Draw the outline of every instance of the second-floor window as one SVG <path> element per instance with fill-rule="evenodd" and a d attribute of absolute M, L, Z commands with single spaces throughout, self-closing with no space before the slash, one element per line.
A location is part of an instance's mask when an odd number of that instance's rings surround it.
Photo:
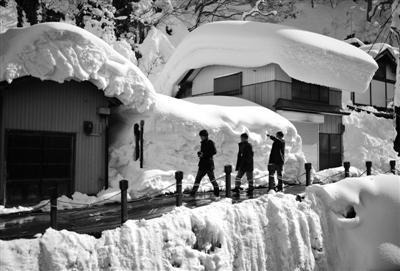
<path fill-rule="evenodd" d="M 322 86 L 303 82 L 298 80 L 292 79 L 292 94 L 293 100 L 300 100 L 320 103 L 329 104 L 329 88 L 327 87 Z"/>
<path fill-rule="evenodd" d="M 238 72 L 240 73 L 236 73 L 219 77 L 218 78 L 214 78 L 214 95 L 219 95 L 234 96 L 241 95 L 242 93 L 242 72 Z"/>

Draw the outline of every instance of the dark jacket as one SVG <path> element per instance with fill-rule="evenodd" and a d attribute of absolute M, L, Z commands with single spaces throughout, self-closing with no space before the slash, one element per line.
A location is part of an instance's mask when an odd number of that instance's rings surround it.
<path fill-rule="evenodd" d="M 202 154 L 198 165 L 200 170 L 212 170 L 214 169 L 214 165 L 213 156 L 217 153 L 214 142 L 208 139 L 201 142 L 201 149 L 200 151 Z"/>
<path fill-rule="evenodd" d="M 280 139 L 276 137 L 271 135 L 272 136 L 269 136 L 273 141 L 272 147 L 269 159 L 269 164 L 283 165 L 285 160 L 285 143 L 284 139 Z"/>
<path fill-rule="evenodd" d="M 239 145 L 239 150 L 237 158 L 236 171 L 240 170 L 245 172 L 249 171 L 253 171 L 254 167 L 253 156 L 253 152 L 252 145 L 248 142 L 241 142 L 237 145 Z"/>

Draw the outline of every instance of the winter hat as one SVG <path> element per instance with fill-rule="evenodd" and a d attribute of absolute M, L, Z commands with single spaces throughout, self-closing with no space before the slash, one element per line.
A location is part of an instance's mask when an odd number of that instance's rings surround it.
<path fill-rule="evenodd" d="M 199 132 L 199 136 L 201 136 L 208 137 L 208 133 L 207 130 L 202 130 Z"/>
<path fill-rule="evenodd" d="M 247 133 L 243 133 L 243 135 L 242 133 L 240 137 L 246 139 L 250 138 L 249 137 Z"/>

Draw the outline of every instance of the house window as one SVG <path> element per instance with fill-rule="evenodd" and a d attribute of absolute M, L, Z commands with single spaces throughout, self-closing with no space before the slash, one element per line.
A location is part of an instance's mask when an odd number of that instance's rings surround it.
<path fill-rule="evenodd" d="M 219 95 L 234 96 L 241 95 L 242 93 L 242 72 L 237 73 L 219 77 L 214 79 L 214 95 Z"/>
<path fill-rule="evenodd" d="M 307 83 L 293 79 L 292 82 L 292 90 L 293 100 L 303 100 L 316 102 L 321 103 L 329 104 L 329 88 L 327 87 Z"/>

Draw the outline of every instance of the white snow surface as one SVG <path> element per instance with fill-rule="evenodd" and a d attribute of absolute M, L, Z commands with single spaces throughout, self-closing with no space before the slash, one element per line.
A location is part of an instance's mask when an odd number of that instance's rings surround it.
<path fill-rule="evenodd" d="M 333 38 L 287 26 L 266 23 L 235 21 L 222 21 L 202 25 L 190 33 L 186 37 L 179 45 L 165 66 L 155 85 L 157 91 L 167 95 L 173 95 L 177 92 L 176 85 L 183 75 L 191 69 L 200 68 L 211 65 L 224 65 L 242 67 L 258 67 L 273 63 L 277 64 L 291 77 L 302 81 L 336 88 L 349 91 L 362 92 L 367 89 L 369 83 L 377 69 L 377 65 L 373 58 L 358 48 Z"/>
<path fill-rule="evenodd" d="M 34 239 L 26 240 L 0 241 L 0 265 L 4 271 L 13 270 L 200 270 L 277 270 L 326 270 L 339 271 L 362 270 L 398 270 L 400 266 L 400 226 L 399 222 L 400 194 L 400 177 L 391 175 L 381 175 L 359 178 L 349 178 L 333 184 L 310 186 L 307 190 L 307 199 L 302 202 L 296 201 L 294 196 L 280 193 L 272 193 L 253 200 L 248 200 L 238 204 L 232 204 L 230 200 L 222 200 L 203 207 L 192 209 L 181 207 L 161 217 L 150 220 L 129 220 L 120 228 L 104 231 L 100 239 L 64 230 L 58 231 L 49 228 L 45 234 Z M 352 207 L 355 212 L 350 216 Z"/>
<path fill-rule="evenodd" d="M 17 78 L 29 75 L 45 80 L 51 80 L 62 83 L 66 80 L 90 81 L 100 89 L 103 89 L 106 96 L 115 97 L 125 104 L 134 107 L 141 112 L 148 110 L 154 102 L 154 88 L 148 79 L 135 65 L 115 51 L 109 44 L 87 31 L 75 26 L 64 23 L 44 23 L 28 27 L 11 29 L 4 33 L 0 34 L 0 81 L 6 81 L 10 83 Z"/>
<path fill-rule="evenodd" d="M 341 180 L 345 178 L 344 169 L 343 165 L 342 167 L 331 168 L 319 171 L 313 174 L 313 183 L 323 183 L 321 184 L 333 183 Z M 355 167 L 351 166 L 349 170 L 350 176 L 351 177 L 359 177 L 363 172 L 363 171 Z"/>
<path fill-rule="evenodd" d="M 267 165 L 272 142 L 266 135 L 267 133 L 274 134 L 280 130 L 284 131 L 286 143 L 286 161 L 284 169 L 284 177 L 290 182 L 296 182 L 304 171 L 305 158 L 301 148 L 301 139 L 292 123 L 278 114 L 268 109 L 239 98 L 227 97 L 208 97 L 211 102 L 223 104 L 228 100 L 233 102 L 238 106 L 227 106 L 192 103 L 198 98 L 192 98 L 190 102 L 173 98 L 161 94 L 157 94 L 154 110 L 140 115 L 131 113 L 129 109 L 121 109 L 120 114 L 125 126 L 111 145 L 110 150 L 110 179 L 112 187 L 117 188 L 119 180 L 126 179 L 130 181 L 129 186 L 131 197 L 135 198 L 142 195 L 158 193 L 163 189 L 170 192 L 175 190 L 174 172 L 181 169 L 184 173 L 183 187 L 190 189 L 194 182 L 198 161 L 197 152 L 200 148 L 199 130 L 205 129 L 209 130 L 210 137 L 215 143 L 218 152 L 215 157 L 216 171 L 216 177 L 223 176 L 224 165 L 230 164 L 235 166 L 238 148 L 237 144 L 240 140 L 240 134 L 244 132 L 249 133 L 250 141 L 255 152 L 255 177 L 261 177 L 255 181 L 258 185 L 267 183 L 267 177 L 262 177 L 267 174 Z M 144 169 L 139 169 L 139 162 L 134 162 L 133 157 L 135 144 L 133 134 L 133 125 L 141 120 L 145 120 L 144 137 Z M 208 190 L 213 186 L 204 178 L 200 190 Z M 220 186 L 224 188 L 224 179 L 219 179 Z M 201 97 L 197 100 L 204 101 L 205 98 Z M 304 181 L 304 176 L 298 180 Z"/>
<path fill-rule="evenodd" d="M 400 270 L 400 177 L 392 175 L 380 175 L 357 178 L 348 178 L 333 184 L 322 185 L 314 185 L 308 188 L 307 195 L 313 203 L 312 209 L 316 210 L 321 221 L 321 226 L 323 233 L 325 252 L 327 256 L 328 266 L 333 266 L 327 270 L 339 270 L 343 271 L 358 270 Z"/>
<path fill-rule="evenodd" d="M 400 160 L 393 148 L 396 135 L 394 120 L 376 117 L 375 115 L 364 112 L 356 112 L 352 111 L 351 115 L 343 117 L 343 123 L 345 126 L 345 130 L 343 137 L 344 161 L 349 161 L 353 167 L 364 170 L 366 169 L 365 162 L 370 160 L 372 163 L 373 173 L 384 173 L 389 172 L 390 168 L 389 163 L 390 160 L 396 160 L 399 166 Z"/>

